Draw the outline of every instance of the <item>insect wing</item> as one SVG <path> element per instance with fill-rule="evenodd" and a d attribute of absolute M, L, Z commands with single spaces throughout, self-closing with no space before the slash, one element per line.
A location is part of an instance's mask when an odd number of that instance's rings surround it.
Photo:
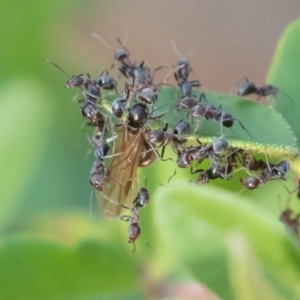
<path fill-rule="evenodd" d="M 135 190 L 135 184 L 133 184 L 137 177 L 137 171 L 139 164 L 141 154 L 144 148 L 144 138 L 142 129 L 137 134 L 132 134 L 128 132 L 126 123 L 121 130 L 118 140 L 115 153 L 120 154 L 112 158 L 108 166 L 105 179 L 103 186 L 103 196 L 104 200 L 103 207 L 104 212 L 115 217 L 119 216 L 124 205 L 125 206 L 130 207 L 131 203 L 135 197 L 137 193 Z"/>

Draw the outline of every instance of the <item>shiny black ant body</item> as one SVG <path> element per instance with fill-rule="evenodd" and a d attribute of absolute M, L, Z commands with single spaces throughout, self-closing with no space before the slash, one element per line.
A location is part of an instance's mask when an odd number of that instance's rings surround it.
<path fill-rule="evenodd" d="M 270 84 L 267 84 L 263 86 L 259 87 L 258 87 L 253 83 L 249 81 L 247 77 L 244 77 L 244 81 L 238 86 L 237 93 L 238 96 L 245 96 L 253 94 L 255 94 L 258 96 L 258 100 L 260 97 L 264 97 L 272 95 L 276 95 L 278 91 L 278 88 Z"/>
<path fill-rule="evenodd" d="M 199 165 L 203 160 L 208 158 L 213 161 L 216 161 L 216 158 L 224 158 L 218 154 L 220 154 L 225 151 L 229 149 L 229 146 L 228 141 L 223 138 L 218 138 L 214 140 L 213 140 L 211 144 L 207 145 L 202 145 L 202 143 L 198 140 L 197 140 L 200 145 L 197 147 L 192 147 L 188 148 L 178 149 L 178 153 L 177 166 L 181 168 L 185 168 L 190 167 L 193 161 L 197 161 Z"/>
<path fill-rule="evenodd" d="M 259 176 L 257 176 L 253 175 L 245 178 L 240 178 L 240 183 L 245 187 L 251 190 L 257 189 L 259 185 L 264 184 L 270 180 L 276 179 L 285 180 L 286 180 L 285 176 L 290 169 L 289 161 L 285 160 L 275 165 L 271 166 L 267 163 L 267 167 L 262 170 Z"/>
<path fill-rule="evenodd" d="M 104 159 L 104 158 L 107 154 L 110 148 L 108 144 L 104 144 L 98 146 L 95 151 L 96 160 L 94 161 L 93 166 L 91 170 L 90 181 L 91 185 L 97 190 L 99 191 L 103 191 L 103 186 L 102 188 L 103 181 L 102 179 L 105 174 Z"/>
<path fill-rule="evenodd" d="M 141 229 L 139 225 L 140 221 L 139 210 L 139 208 L 145 207 L 149 202 L 150 198 L 149 191 L 144 187 L 142 187 L 139 191 L 135 199 L 134 200 L 131 208 L 125 207 L 131 211 L 133 215 L 132 216 L 124 215 L 119 216 L 119 218 L 123 221 L 130 222 L 130 225 L 128 229 L 128 243 L 133 243 L 134 247 L 133 253 L 134 251 L 135 253 L 135 243 L 136 239 L 140 236 L 141 232 Z"/>
<path fill-rule="evenodd" d="M 95 80 L 91 85 L 90 83 L 87 91 L 86 91 L 84 99 L 79 101 L 78 102 L 82 103 L 81 110 L 81 112 L 83 117 L 90 121 L 90 125 L 96 125 L 100 121 L 104 118 L 103 117 L 99 111 L 97 101 L 100 95 L 100 87 L 96 84 Z"/>
<path fill-rule="evenodd" d="M 163 161 L 167 160 L 171 160 L 169 159 L 163 159 L 166 146 L 170 144 L 175 151 L 175 153 L 179 146 L 186 142 L 186 139 L 182 138 L 183 135 L 187 134 L 190 129 L 190 127 L 189 123 L 185 122 L 181 119 L 174 127 L 171 133 L 168 130 L 168 124 L 166 124 L 165 128 L 146 132 L 144 135 L 145 140 L 150 144 L 155 143 L 160 143 L 157 148 L 163 147 L 162 148 L 161 156 L 160 154 L 159 156 Z"/>
<path fill-rule="evenodd" d="M 104 69 L 101 73 L 98 80 L 96 81 L 97 85 L 99 85 L 102 89 L 109 90 L 115 90 L 116 94 L 117 93 L 117 89 L 116 87 L 117 85 L 115 80 L 113 77 L 109 76 L 107 69 Z"/>
<path fill-rule="evenodd" d="M 228 128 L 232 127 L 234 123 L 234 121 L 237 121 L 240 125 L 248 134 L 251 137 L 250 133 L 247 130 L 242 123 L 238 119 L 234 118 L 231 114 L 227 112 L 222 110 L 222 106 L 220 105 L 216 107 L 210 104 L 202 104 L 201 101 L 202 98 L 206 99 L 204 93 L 201 93 L 198 103 L 194 102 L 195 105 L 186 108 L 189 108 L 188 117 L 197 118 L 195 117 L 201 116 L 205 117 L 206 120 L 213 120 L 219 122 L 224 126 Z M 191 102 L 191 106 L 193 104 L 192 100 Z M 182 106 L 184 104 L 178 103 Z"/>

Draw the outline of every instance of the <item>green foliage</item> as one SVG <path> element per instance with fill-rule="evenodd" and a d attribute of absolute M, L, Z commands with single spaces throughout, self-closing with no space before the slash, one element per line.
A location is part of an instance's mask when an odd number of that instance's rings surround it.
<path fill-rule="evenodd" d="M 297 263 L 300 259 L 299 244 L 295 242 L 288 231 L 278 222 L 278 218 L 266 210 L 256 206 L 240 195 L 221 189 L 214 189 L 209 186 L 192 186 L 183 182 L 176 182 L 169 188 L 160 188 L 156 195 L 154 222 L 156 229 L 160 234 L 164 249 L 164 258 L 174 263 L 178 260 L 187 265 L 197 279 L 213 290 L 223 299 L 233 299 L 237 289 L 244 289 L 238 292 L 246 295 L 248 290 L 256 291 L 256 299 L 265 299 L 262 295 L 266 292 L 267 286 L 284 299 L 299 299 L 300 291 L 296 284 L 300 279 L 300 271 Z M 257 286 L 256 274 L 262 277 L 261 286 Z M 170 245 L 172 245 L 172 255 L 170 255 Z"/>

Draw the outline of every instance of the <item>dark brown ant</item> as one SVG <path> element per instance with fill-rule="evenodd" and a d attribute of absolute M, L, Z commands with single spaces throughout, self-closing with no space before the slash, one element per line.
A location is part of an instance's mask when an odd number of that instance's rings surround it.
<path fill-rule="evenodd" d="M 211 161 L 211 166 L 207 170 L 199 169 L 201 170 L 192 171 L 192 174 L 200 173 L 199 178 L 193 182 L 202 184 L 210 182 L 209 180 L 221 179 L 225 179 L 229 180 L 232 176 L 230 176 L 234 173 L 233 168 L 237 166 L 236 154 L 241 150 L 238 148 L 229 148 L 226 144 L 226 140 L 221 139 L 215 146 L 216 150 L 220 153 L 229 150 L 230 152 L 224 156 L 220 156 L 217 152 L 212 154 L 214 155 L 209 157 Z"/>
<path fill-rule="evenodd" d="M 101 146 L 103 141 L 103 135 L 107 133 L 107 129 L 104 127 L 105 121 L 103 116 L 101 114 L 102 119 L 100 118 L 96 124 L 92 123 L 88 123 L 87 125 L 91 126 L 95 126 L 95 130 L 90 140 L 88 137 L 89 142 L 93 145 L 95 149 Z"/>
<path fill-rule="evenodd" d="M 138 67 L 130 61 L 130 54 L 129 50 L 125 47 L 119 38 L 117 38 L 118 43 L 120 44 L 121 48 L 117 49 L 107 43 L 104 38 L 99 35 L 95 33 L 91 34 L 96 38 L 103 44 L 107 47 L 115 50 L 114 58 L 118 65 L 118 69 L 119 71 L 124 77 L 129 78 L 134 78 L 134 70 Z M 114 65 L 113 63 L 112 68 Z"/>
<path fill-rule="evenodd" d="M 99 111 L 97 101 L 100 95 L 100 89 L 99 85 L 97 85 L 95 81 L 91 84 L 89 84 L 88 89 L 85 94 L 85 96 L 84 100 L 81 100 L 77 102 L 82 103 L 81 110 L 82 116 L 90 121 L 91 124 L 96 124 L 103 119 L 103 117 Z"/>
<path fill-rule="evenodd" d="M 294 233 L 298 238 L 300 233 L 299 231 L 300 225 L 300 220 L 299 222 L 300 215 L 299 213 L 297 214 L 293 217 L 294 213 L 293 211 L 289 206 L 290 196 L 287 201 L 287 208 L 284 210 L 281 209 L 282 212 L 281 213 L 279 218 L 282 223 L 286 226 L 286 228 L 290 229 L 292 233 Z"/>
<path fill-rule="evenodd" d="M 292 217 L 293 213 L 293 211 L 292 210 L 288 208 L 282 212 L 280 216 L 280 220 L 290 229 L 291 229 L 294 234 L 298 236 L 299 236 L 299 232 L 300 222 L 299 223 L 300 214 L 298 214 L 294 217 Z"/>
<path fill-rule="evenodd" d="M 168 127 L 168 122 L 165 127 L 166 128 L 155 130 L 149 131 L 144 134 L 144 137 L 147 142 L 151 144 L 154 143 L 160 143 L 160 144 L 157 148 L 163 147 L 162 148 L 161 156 L 160 154 L 159 157 L 164 161 L 169 160 L 171 159 L 163 159 L 164 155 L 165 149 L 168 144 L 170 144 L 176 153 L 178 146 L 186 142 L 186 140 L 181 137 L 188 132 L 190 128 L 189 124 L 187 122 L 183 122 L 183 120 L 180 120 L 174 127 L 173 131 L 171 132 L 167 131 Z"/>
<path fill-rule="evenodd" d="M 128 229 L 128 243 L 133 243 L 134 247 L 133 252 L 135 252 L 136 246 L 135 248 L 135 243 L 136 239 L 140 236 L 141 232 L 141 229 L 139 225 L 140 221 L 139 210 L 139 208 L 145 207 L 149 202 L 150 198 L 149 191 L 144 187 L 142 187 L 139 191 L 136 197 L 133 202 L 132 207 L 129 209 L 130 208 L 123 206 L 128 209 L 132 212 L 133 216 L 123 215 L 119 216 L 119 218 L 123 221 L 130 222 L 130 225 Z M 148 243 L 147 244 L 150 246 Z"/>
<path fill-rule="evenodd" d="M 255 84 L 254 84 L 248 80 L 248 79 L 245 75 L 244 80 L 238 87 L 237 92 L 238 97 L 239 96 L 246 96 L 251 94 L 255 94 L 258 96 L 258 100 L 260 97 L 264 97 L 272 95 L 276 95 L 278 91 L 278 88 L 272 85 L 268 84 L 265 85 L 260 87 L 255 86 Z"/>
<path fill-rule="evenodd" d="M 199 101 L 197 104 L 192 107 L 187 107 L 189 108 L 188 117 L 192 117 L 194 118 L 199 116 L 203 116 L 207 120 L 213 120 L 219 122 L 224 126 L 228 128 L 232 127 L 234 123 L 234 121 L 237 121 L 240 125 L 247 133 L 250 137 L 252 137 L 248 131 L 240 121 L 232 116 L 231 114 L 222 110 L 222 106 L 220 104 L 216 109 L 216 107 L 210 104 L 202 104 L 201 101 L 202 98 L 206 99 L 205 94 L 201 92 L 200 96 Z M 199 125 L 198 125 L 195 130 L 196 131 Z"/>
<path fill-rule="evenodd" d="M 229 149 L 229 146 L 228 141 L 221 137 L 214 140 L 213 140 L 211 144 L 207 145 L 203 145 L 200 140 L 196 139 L 200 145 L 197 147 L 195 147 L 179 149 L 178 152 L 177 166 L 181 168 L 185 168 L 190 167 L 193 161 L 197 161 L 199 165 L 203 160 L 208 158 L 213 161 L 217 158 L 223 158 L 219 154 Z"/>
<path fill-rule="evenodd" d="M 201 169 L 193 172 L 192 173 L 192 174 L 199 173 L 201 173 L 200 174 L 197 180 L 194 181 L 194 183 L 204 184 L 209 182 L 209 180 L 214 180 L 219 178 L 223 179 L 227 178 L 227 174 L 226 166 L 221 166 L 217 164 L 213 164 L 206 170 Z"/>
<path fill-rule="evenodd" d="M 98 146 L 95 151 L 96 160 L 94 162 L 93 166 L 91 170 L 90 181 L 91 185 L 97 190 L 99 191 L 103 191 L 103 186 L 102 188 L 103 181 L 102 179 L 105 174 L 104 160 L 104 156 L 106 156 L 110 148 L 108 144 L 105 144 Z"/>
<path fill-rule="evenodd" d="M 49 60 L 47 60 L 47 62 L 52 64 L 53 65 L 66 75 L 69 78 L 65 85 L 66 88 L 76 87 L 80 87 L 84 86 L 86 89 L 88 85 L 92 83 L 89 73 L 84 77 L 81 76 L 85 76 L 83 74 L 75 75 L 71 76 L 55 63 Z"/>
<path fill-rule="evenodd" d="M 133 206 L 130 210 L 134 216 L 122 215 L 119 218 L 123 221 L 130 222 L 130 225 L 128 229 L 128 243 L 133 243 L 134 247 L 133 252 L 135 252 L 135 243 L 136 239 L 140 236 L 141 232 L 140 226 L 139 225 L 140 219 L 139 214 L 138 207 Z"/>
<path fill-rule="evenodd" d="M 242 154 L 241 163 L 247 170 L 251 171 L 257 171 L 262 170 L 268 167 L 268 166 L 267 162 L 266 162 L 261 159 L 258 160 L 253 157 L 250 157 L 248 153 L 244 153 Z M 270 164 L 271 167 L 275 166 L 271 164 Z"/>
<path fill-rule="evenodd" d="M 245 187 L 251 190 L 257 189 L 259 185 L 264 184 L 270 180 L 278 179 L 281 180 L 286 180 L 285 176 L 290 169 L 289 161 L 285 160 L 273 166 L 270 166 L 267 162 L 267 168 L 266 168 L 262 170 L 260 175 L 259 176 L 253 175 L 246 178 L 240 178 L 240 183 Z"/>

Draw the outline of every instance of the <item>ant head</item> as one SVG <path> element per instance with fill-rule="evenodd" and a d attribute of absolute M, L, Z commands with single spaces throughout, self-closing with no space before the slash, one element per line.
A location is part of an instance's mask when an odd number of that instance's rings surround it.
<path fill-rule="evenodd" d="M 130 54 L 126 48 L 119 48 L 121 49 L 117 49 L 114 55 L 115 60 L 117 61 L 121 61 L 127 59 L 128 59 Z"/>

